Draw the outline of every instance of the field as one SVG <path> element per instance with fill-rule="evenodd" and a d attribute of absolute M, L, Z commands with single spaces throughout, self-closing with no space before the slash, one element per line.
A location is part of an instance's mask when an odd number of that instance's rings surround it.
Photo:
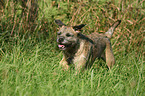
<path fill-rule="evenodd" d="M 3 96 L 145 96 L 145 64 L 144 59 L 145 51 L 144 53 L 145 37 L 144 39 L 145 31 L 145 1 L 143 0 L 125 1 L 127 0 L 38 0 L 38 2 L 33 2 L 36 0 L 32 0 L 31 6 L 21 4 L 25 2 L 19 2 L 19 0 L 1 0 L 0 3 L 0 71 L 0 95 Z M 119 19 L 123 21 L 122 22 L 115 31 L 113 37 L 111 41 L 113 48 L 114 54 L 116 59 L 116 63 L 114 67 L 110 70 L 107 69 L 105 63 L 102 61 L 96 60 L 94 64 L 91 69 L 85 71 L 77 75 L 73 74 L 76 72 L 72 67 L 70 71 L 63 71 L 59 64 L 62 57 L 62 52 L 58 50 L 56 39 L 56 34 L 58 26 L 54 22 L 55 19 L 60 19 L 65 23 L 69 25 L 75 25 L 83 23 L 88 25 L 84 27 L 82 33 L 87 34 L 94 32 L 104 33 L 112 24 L 114 22 Z M 90 30 L 88 33 L 84 30 Z M 33 12 L 38 14 L 32 14 Z"/>

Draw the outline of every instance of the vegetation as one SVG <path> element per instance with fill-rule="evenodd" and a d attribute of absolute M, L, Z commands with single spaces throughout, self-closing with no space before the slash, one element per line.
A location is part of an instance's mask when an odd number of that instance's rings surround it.
<path fill-rule="evenodd" d="M 76 96 L 80 95 L 85 96 L 120 96 L 124 95 L 131 96 L 145 96 L 145 70 L 144 57 L 145 53 L 144 51 L 145 19 L 145 1 L 143 0 L 85 0 L 19 0 L 1 0 L 0 3 L 0 71 L 0 96 L 25 96 L 23 95 L 32 96 L 30 95 L 38 96 Z M 68 71 L 63 71 L 59 65 L 59 61 L 60 61 L 62 57 L 62 53 L 58 50 L 56 42 L 56 34 L 58 26 L 54 22 L 55 19 L 59 19 L 68 25 L 77 25 L 83 23 L 88 24 L 83 29 L 82 33 L 87 34 L 94 32 L 104 33 L 116 20 L 120 19 L 122 22 L 115 31 L 112 40 L 113 49 L 116 60 L 116 65 L 110 70 L 107 69 L 105 63 L 101 61 L 96 60 L 94 64 L 91 69 L 77 75 L 75 75 L 73 69 Z"/>

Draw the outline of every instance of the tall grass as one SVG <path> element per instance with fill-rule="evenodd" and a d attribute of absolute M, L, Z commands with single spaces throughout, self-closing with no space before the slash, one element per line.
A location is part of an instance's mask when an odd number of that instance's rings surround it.
<path fill-rule="evenodd" d="M 25 96 L 23 95 L 32 96 L 30 95 L 38 96 L 66 96 L 76 96 L 80 95 L 85 96 L 104 96 L 108 95 L 113 96 L 131 95 L 140 96 L 145 96 L 144 88 L 145 90 L 145 76 L 144 53 L 144 36 L 145 28 L 144 30 L 145 22 L 145 0 L 127 0 L 129 1 L 123 0 L 74 0 L 38 0 L 38 2 L 30 2 L 33 3 L 37 3 L 34 8 L 36 10 L 32 10 L 30 6 L 25 6 L 18 0 L 0 0 L 4 1 L 0 7 L 0 73 L 0 96 Z M 57 49 L 56 38 L 57 27 L 54 23 L 54 19 L 60 19 L 65 23 L 69 25 L 75 25 L 83 23 L 87 24 L 82 33 L 86 34 L 90 34 L 92 32 L 96 32 L 103 33 L 108 30 L 112 23 L 118 19 L 121 19 L 122 21 L 121 25 L 115 30 L 112 40 L 113 49 L 115 56 L 116 60 L 116 64 L 111 70 L 107 70 L 105 63 L 101 61 L 96 60 L 92 68 L 75 76 L 73 68 L 68 71 L 63 71 L 59 65 L 59 61 L 61 60 L 62 56 L 61 52 Z M 33 11 L 39 12 L 37 14 L 32 14 Z"/>
<path fill-rule="evenodd" d="M 2 96 L 13 95 L 22 95 L 22 96 L 26 95 L 31 96 L 29 95 L 40 96 L 50 95 L 53 96 L 65 96 L 63 95 L 72 96 L 76 96 L 80 95 L 85 96 L 93 96 L 100 95 L 98 96 L 107 95 L 111 95 L 109 96 L 116 95 L 114 96 L 123 95 L 128 95 L 133 96 L 131 95 L 141 96 L 145 95 L 144 88 L 145 88 L 144 84 L 145 76 L 145 68 L 143 59 L 141 51 L 137 56 L 136 54 L 135 56 L 135 52 L 131 52 L 125 56 L 126 55 L 120 54 L 115 55 L 116 59 L 117 59 L 116 64 L 111 70 L 106 70 L 104 62 L 102 67 L 100 66 L 96 66 L 101 62 L 97 61 L 96 61 L 94 65 L 90 70 L 87 70 L 83 73 L 78 74 L 80 75 L 74 75 L 75 71 L 73 70 L 67 71 L 63 71 L 58 65 L 60 60 L 62 56 L 59 52 L 55 50 L 54 45 L 55 44 L 49 44 L 45 42 L 38 43 L 35 45 L 30 47 L 28 43 L 28 42 L 32 42 L 30 41 L 25 41 L 22 45 L 20 41 L 20 44 L 16 44 L 11 47 L 11 52 L 6 48 L 7 51 L 4 52 L 0 62 L 0 92 Z"/>

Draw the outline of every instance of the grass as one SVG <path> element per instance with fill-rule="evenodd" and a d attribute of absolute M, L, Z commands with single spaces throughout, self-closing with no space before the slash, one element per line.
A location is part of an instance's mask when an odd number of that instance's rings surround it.
<path fill-rule="evenodd" d="M 145 1 L 143 0 L 133 0 L 135 1 L 127 0 L 96 0 L 74 0 L 76 1 L 70 0 L 38 0 L 38 14 L 34 14 L 36 18 L 31 19 L 33 8 L 25 8 L 19 0 L 1 0 L 0 3 L 0 95 L 3 96 L 70 96 L 135 96 L 145 96 L 145 75 L 144 52 L 144 31 Z M 113 49 L 116 60 L 115 66 L 110 70 L 107 69 L 105 63 L 101 61 L 96 60 L 92 68 L 82 73 L 75 75 L 75 71 L 73 68 L 68 71 L 63 71 L 59 64 L 62 57 L 62 53 L 58 50 L 56 42 L 56 37 L 57 27 L 54 23 L 54 19 L 60 19 L 65 23 L 69 25 L 76 25 L 82 23 L 88 24 L 83 29 L 82 33 L 87 34 L 94 32 L 104 33 L 114 21 L 120 19 L 123 21 L 115 31 L 112 40 Z M 23 9 L 26 9 L 23 15 Z"/>
<path fill-rule="evenodd" d="M 145 79 L 145 66 L 143 61 L 144 57 L 139 57 L 143 54 L 139 52 L 136 56 L 134 51 L 126 55 L 122 54 L 116 54 L 116 65 L 111 70 L 107 70 L 104 66 L 96 67 L 96 66 L 99 61 L 96 61 L 92 69 L 86 71 L 77 75 L 74 74 L 74 69 L 67 72 L 62 70 L 59 66 L 59 61 L 61 60 L 62 54 L 58 51 L 56 51 L 56 48 L 53 43 L 48 45 L 48 42 L 41 42 L 32 46 L 28 44 L 29 41 L 20 40 L 19 44 L 11 45 L 11 51 L 7 50 L 7 45 L 4 45 L 6 51 L 4 52 L 0 62 L 0 90 L 1 96 L 6 96 L 11 95 L 16 96 L 25 96 L 23 95 L 32 96 L 30 95 L 37 96 L 75 96 L 79 95 L 84 96 L 109 96 L 113 96 L 111 95 L 118 96 L 127 95 L 131 96 L 135 95 L 136 96 L 145 96 L 144 88 L 145 89 L 144 83 Z"/>

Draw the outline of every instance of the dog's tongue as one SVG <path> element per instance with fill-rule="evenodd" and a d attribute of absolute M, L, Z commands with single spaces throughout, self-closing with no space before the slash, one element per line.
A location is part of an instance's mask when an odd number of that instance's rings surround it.
<path fill-rule="evenodd" d="M 65 48 L 65 46 L 63 45 L 58 45 L 59 48 Z"/>

